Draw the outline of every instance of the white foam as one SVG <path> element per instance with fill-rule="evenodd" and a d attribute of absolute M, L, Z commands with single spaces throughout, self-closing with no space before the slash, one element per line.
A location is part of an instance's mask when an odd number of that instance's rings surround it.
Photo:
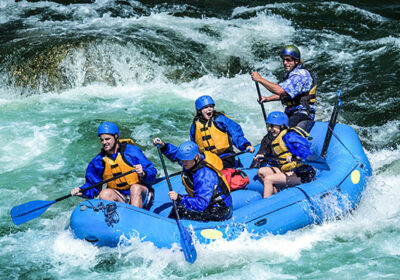
<path fill-rule="evenodd" d="M 256 16 L 247 20 L 231 18 L 230 19 L 177 17 L 166 12 L 154 12 L 147 16 L 126 18 L 112 17 L 106 14 L 102 16 L 95 14 L 88 15 L 88 9 L 93 10 L 92 7 L 100 8 L 109 5 L 112 1 L 98 1 L 91 5 L 57 5 L 53 3 L 27 4 L 37 7 L 46 7 L 58 13 L 69 15 L 72 11 L 80 16 L 83 20 L 78 19 L 52 22 L 48 21 L 37 20 L 34 16 L 26 20 L 44 33 L 49 32 L 56 34 L 67 34 L 74 30 L 80 33 L 87 32 L 91 34 L 95 31 L 113 37 L 118 37 L 121 29 L 128 29 L 132 27 L 144 31 L 146 38 L 153 36 L 161 40 L 165 40 L 165 44 L 175 45 L 168 37 L 151 33 L 155 30 L 164 30 L 169 31 L 184 41 L 193 41 L 205 46 L 209 52 L 214 54 L 223 61 L 233 56 L 242 58 L 248 61 L 254 60 L 252 47 L 255 42 L 270 42 L 274 44 L 284 44 L 285 37 L 291 37 L 295 31 L 289 21 L 279 16 L 260 11 Z M 148 50 L 142 49 L 134 43 L 139 31 L 132 34 L 123 34 L 128 39 L 126 44 L 119 44 L 112 41 L 99 42 L 94 45 L 76 46 L 68 48 L 66 58 L 59 64 L 59 69 L 65 76 L 69 87 L 83 87 L 87 75 L 97 76 L 111 84 L 124 85 L 134 82 L 140 84 L 151 82 L 155 79 L 166 80 L 165 75 L 167 70 L 162 58 Z M 215 29 L 219 36 L 211 35 L 200 30 L 205 27 Z M 30 34 L 31 38 L 36 35 Z M 47 84 L 44 79 L 43 85 Z"/>
<path fill-rule="evenodd" d="M 69 265 L 70 266 L 82 266 L 84 267 L 96 261 L 96 256 L 100 251 L 98 247 L 94 246 L 88 242 L 83 240 L 74 238 L 70 231 L 64 231 L 55 237 L 52 248 L 52 257 L 55 262 L 61 262 Z M 68 269 L 68 265 L 64 268 Z"/>
<path fill-rule="evenodd" d="M 400 49 L 400 37 L 398 36 L 387 36 L 389 37 L 380 38 L 375 41 L 378 42 L 378 43 L 384 45 L 384 47 L 380 48 L 379 51 L 383 49 L 388 46 L 388 45 L 393 44 L 399 49 Z M 398 63 L 398 61 L 393 61 L 393 63 Z M 374 54 L 374 53 L 375 52 L 371 53 Z"/>
<path fill-rule="evenodd" d="M 372 146 L 385 147 L 389 143 L 394 143 L 396 135 L 398 135 L 400 127 L 400 120 L 388 120 L 385 124 L 381 125 L 375 125 L 367 127 L 352 126 L 359 132 L 360 135 L 367 135 L 362 137 L 362 141 L 367 143 Z M 394 160 L 399 158 L 399 146 L 395 149 L 387 149 L 383 148 L 375 152 L 371 152 L 371 155 L 368 154 L 369 151 L 367 151 L 368 156 L 372 161 L 372 165 L 373 169 L 379 168 L 383 164 L 388 164 L 387 160 Z M 374 164 L 379 162 L 380 160 L 381 164 L 375 166 Z"/>
<path fill-rule="evenodd" d="M 340 17 L 350 12 L 352 14 L 360 15 L 366 19 L 367 20 L 369 20 L 377 22 L 382 22 L 387 20 L 383 17 L 379 15 L 357 7 L 347 4 L 335 2 L 325 2 L 321 4 L 327 8 L 325 9 L 328 9 L 335 12 L 336 16 Z"/>
<path fill-rule="evenodd" d="M 2 172 L 7 172 L 24 166 L 40 155 L 47 152 L 49 148 L 49 138 L 56 137 L 57 133 L 56 128 L 54 124 L 46 124 L 41 127 L 33 125 L 29 122 L 20 122 L 19 120 L 18 124 L 9 123 L 8 125 L 4 126 L 4 122 L 0 129 L 0 134 L 9 140 L 3 145 L 2 151 L 0 154 L 0 159 L 4 164 L 2 167 Z M 21 133 L 20 129 L 23 129 L 25 133 Z M 16 158 L 20 159 L 17 161 L 14 159 Z"/>

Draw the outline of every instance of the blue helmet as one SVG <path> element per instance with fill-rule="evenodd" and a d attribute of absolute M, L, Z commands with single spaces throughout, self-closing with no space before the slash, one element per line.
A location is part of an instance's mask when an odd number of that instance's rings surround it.
<path fill-rule="evenodd" d="M 111 122 L 103 122 L 103 123 L 99 125 L 98 130 L 98 136 L 100 136 L 102 134 L 109 134 L 113 135 L 117 134 L 119 137 L 119 130 L 117 125 Z"/>
<path fill-rule="evenodd" d="M 196 99 L 195 104 L 196 110 L 201 110 L 203 108 L 208 105 L 212 105 L 215 106 L 215 104 L 211 96 L 207 95 L 204 95 Z"/>
<path fill-rule="evenodd" d="M 272 125 L 279 125 L 277 126 L 285 125 L 287 128 L 289 122 L 288 117 L 285 113 L 278 111 L 274 111 L 269 114 L 267 118 L 266 123 Z"/>
<path fill-rule="evenodd" d="M 296 46 L 292 45 L 286 45 L 282 50 L 280 54 L 281 57 L 285 56 L 289 56 L 295 59 L 296 60 L 300 60 L 301 56 L 300 51 Z"/>
<path fill-rule="evenodd" d="M 191 141 L 185 141 L 180 145 L 176 154 L 176 157 L 180 160 L 191 160 L 195 159 L 196 155 L 200 154 L 199 153 L 199 149 L 198 146 L 195 142 Z"/>

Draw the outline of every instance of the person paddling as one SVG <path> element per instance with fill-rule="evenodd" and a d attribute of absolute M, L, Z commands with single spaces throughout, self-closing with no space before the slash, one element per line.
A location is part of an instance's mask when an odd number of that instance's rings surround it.
<path fill-rule="evenodd" d="M 289 128 L 289 121 L 287 115 L 282 112 L 277 111 L 269 113 L 266 122 L 269 127 L 269 130 L 273 138 L 272 143 L 269 141 L 262 141 L 260 148 L 253 160 L 261 162 L 273 156 L 273 160 L 269 160 L 271 167 L 261 167 L 258 171 L 258 175 L 264 185 L 263 192 L 263 198 L 266 198 L 287 187 L 293 186 L 312 181 L 316 173 L 314 168 L 301 162 L 297 159 L 304 159 L 313 154 L 309 143 L 307 139 L 308 133 L 299 127 Z"/>
<path fill-rule="evenodd" d="M 208 151 L 215 153 L 220 157 L 224 157 L 233 153 L 233 148 L 234 146 L 241 151 L 254 152 L 254 148 L 248 140 L 244 136 L 244 134 L 240 125 L 222 113 L 214 110 L 215 103 L 211 96 L 207 95 L 203 95 L 195 101 L 196 115 L 193 120 L 193 123 L 190 129 L 190 139 L 197 144 L 201 153 Z M 234 157 L 223 159 L 224 168 L 236 168 L 236 162 Z"/>
<path fill-rule="evenodd" d="M 281 101 L 285 108 L 285 112 L 289 118 L 289 126 L 291 127 L 298 126 L 306 130 L 310 122 L 314 120 L 315 116 L 316 87 L 316 79 L 314 73 L 309 69 L 305 68 L 301 59 L 300 49 L 293 45 L 289 45 L 284 47 L 280 53 L 285 71 L 287 72 L 285 77 L 281 83 L 277 84 L 270 81 L 264 78 L 257 72 L 253 72 L 251 75 L 252 80 L 260 83 L 274 95 L 272 95 L 267 97 L 263 96 L 257 101 L 260 103 L 274 101 Z"/>
<path fill-rule="evenodd" d="M 195 142 L 191 141 L 187 141 L 182 143 L 179 148 L 169 143 L 165 143 L 158 137 L 153 140 L 154 145 L 160 145 L 162 153 L 169 159 L 174 162 L 178 162 L 183 167 L 182 174 L 182 181 L 187 193 L 182 195 L 174 191 L 169 192 L 170 199 L 176 201 L 178 214 L 182 218 L 204 221 L 219 221 L 229 219 L 232 214 L 232 199 L 229 186 L 221 171 L 223 165 L 221 159 L 216 155 L 208 151 L 200 153 L 199 148 Z M 170 218 L 175 217 L 174 211 L 171 211 Z"/>
<path fill-rule="evenodd" d="M 117 125 L 111 122 L 103 122 L 98 128 L 98 133 L 102 146 L 101 152 L 92 159 L 87 168 L 86 173 L 86 183 L 82 186 L 71 189 L 71 195 L 83 196 L 87 198 L 93 198 L 98 195 L 100 199 L 114 201 L 129 203 L 134 206 L 141 208 L 149 206 L 153 192 L 151 184 L 155 179 L 157 171 L 153 164 L 146 158 L 141 149 L 134 145 L 132 139 L 119 139 L 119 129 Z M 82 193 L 81 190 L 97 183 L 103 180 L 109 179 L 123 173 L 133 170 L 134 168 L 135 172 L 107 183 L 107 188 L 101 190 L 98 188 L 93 188 Z"/>

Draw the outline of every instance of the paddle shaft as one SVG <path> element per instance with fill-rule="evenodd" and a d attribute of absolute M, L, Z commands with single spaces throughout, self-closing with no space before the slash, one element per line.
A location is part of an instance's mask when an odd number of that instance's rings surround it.
<path fill-rule="evenodd" d="M 255 82 L 256 87 L 259 99 L 261 103 L 260 104 L 262 111 L 264 119 L 264 123 L 265 121 L 266 123 L 267 117 L 264 106 L 263 102 L 261 102 L 261 94 L 259 86 L 259 83 L 257 82 Z"/>
<path fill-rule="evenodd" d="M 323 170 L 329 170 L 329 167 L 326 162 L 324 158 L 321 157 L 321 160 L 315 159 L 317 160 L 309 159 L 292 159 L 292 161 L 294 161 L 304 163 L 310 165 L 315 168 Z M 267 157 L 263 159 L 260 161 L 263 162 L 270 160 L 279 161 L 285 160 L 284 159 L 277 157 Z"/>
<path fill-rule="evenodd" d="M 173 191 L 171 183 L 169 177 L 165 162 L 163 156 L 162 152 L 161 151 L 160 146 L 158 143 L 156 146 L 158 151 L 162 166 L 164 171 L 165 177 L 166 180 L 168 185 L 169 191 Z M 176 202 L 175 200 L 171 200 L 173 201 L 173 206 L 177 221 L 180 220 L 180 217 L 177 209 Z"/>
<path fill-rule="evenodd" d="M 175 213 L 175 220 L 177 224 L 180 234 L 180 240 L 185 259 L 186 261 L 190 263 L 194 263 L 197 257 L 197 253 L 191 236 L 185 227 L 181 224 L 180 217 L 178 212 L 177 205 L 175 200 L 172 200 L 173 204 L 173 208 Z M 168 185 L 169 191 L 173 191 L 164 159 L 159 144 L 156 145 L 165 175 L 166 180 Z"/>
<path fill-rule="evenodd" d="M 265 162 L 270 160 L 277 161 L 282 161 L 286 160 L 278 157 L 274 157 L 270 156 L 272 157 L 265 157 L 259 162 Z M 304 162 L 304 160 L 300 159 L 293 159 L 292 157 L 292 161 L 300 162 Z"/>
<path fill-rule="evenodd" d="M 325 158 L 327 152 L 334 128 L 336 124 L 337 118 L 339 111 L 340 108 L 342 104 L 341 100 L 339 99 L 342 94 L 343 93 L 339 90 L 338 89 L 337 101 L 334 107 L 328 127 L 327 131 L 321 152 L 321 157 Z"/>
<path fill-rule="evenodd" d="M 222 160 L 231 158 L 242 154 L 246 153 L 246 151 L 243 151 L 229 155 L 225 156 L 221 158 Z M 173 177 L 177 175 L 181 174 L 182 171 L 178 171 L 178 172 L 173 173 L 169 175 L 169 177 Z M 160 177 L 162 178 L 157 178 L 157 182 L 162 180 L 165 179 L 166 179 L 166 177 L 164 178 Z"/>
<path fill-rule="evenodd" d="M 114 177 L 108 179 L 95 184 L 85 188 L 81 190 L 82 193 L 90 189 L 98 187 L 104 184 L 117 179 L 123 177 L 132 173 L 135 172 L 135 169 L 132 169 L 132 170 L 125 173 L 123 173 Z M 53 201 L 58 202 L 68 198 L 72 196 L 73 195 L 69 194 L 62 197 L 58 198 Z"/>
<path fill-rule="evenodd" d="M 72 196 L 71 194 L 66 195 L 51 201 L 43 201 L 39 200 L 35 201 L 31 201 L 17 206 L 13 207 L 10 212 L 12 220 L 17 225 L 24 223 L 35 218 L 39 216 L 46 211 L 49 207 L 55 203 L 63 200 Z M 105 180 L 93 185 L 86 188 L 82 190 L 82 192 L 102 185 L 103 184 L 135 172 L 135 170 L 131 170 L 131 171 L 124 173 L 109 179 Z"/>

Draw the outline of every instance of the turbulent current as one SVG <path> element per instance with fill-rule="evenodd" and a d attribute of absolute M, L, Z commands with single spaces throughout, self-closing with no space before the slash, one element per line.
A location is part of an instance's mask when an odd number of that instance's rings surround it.
<path fill-rule="evenodd" d="M 226 1 L 137 1 L 129 0 L 65 1 L 23 1 L 1 0 L 0 5 L 0 259 L 0 279 L 380 279 L 400 279 L 400 273 L 400 40 L 400 4 L 395 1 Z M 87 164 L 100 148 L 96 127 L 104 120 L 119 124 L 122 136 L 132 138 L 156 166 L 162 177 L 161 165 L 151 141 L 155 136 L 176 144 L 188 139 L 194 112 L 194 99 L 206 93 L 214 98 L 217 110 L 222 111 L 241 125 L 247 138 L 256 145 L 266 133 L 254 83 L 249 74 L 256 70 L 271 81 L 279 82 L 284 74 L 279 52 L 287 43 L 297 45 L 307 66 L 313 69 L 318 78 L 317 120 L 329 121 L 337 90 L 343 91 L 343 105 L 337 121 L 350 125 L 357 131 L 373 169 L 373 174 L 358 208 L 345 218 L 309 227 L 280 236 L 266 236 L 256 241 L 244 233 L 237 241 L 219 241 L 209 245 L 197 245 L 198 261 L 190 266 L 177 250 L 159 249 L 151 244 L 132 239 L 132 245 L 115 248 L 99 248 L 74 238 L 67 227 L 71 211 L 82 199 L 71 198 L 55 204 L 38 218 L 18 226 L 11 223 L 10 212 L 11 207 L 33 200 L 51 200 L 68 194 L 72 188 L 83 184 Z M 283 109 L 279 102 L 265 104 L 267 112 Z M 170 172 L 178 171 L 178 166 L 167 162 Z M 262 87 L 263 96 L 269 92 Z"/>

